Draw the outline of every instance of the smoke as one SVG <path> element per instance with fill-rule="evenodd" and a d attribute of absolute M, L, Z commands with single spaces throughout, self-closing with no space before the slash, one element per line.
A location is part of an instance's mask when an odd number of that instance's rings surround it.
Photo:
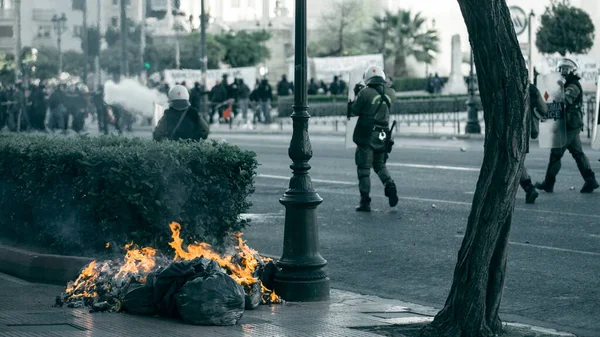
<path fill-rule="evenodd" d="M 105 102 L 110 105 L 117 104 L 129 111 L 135 114 L 139 114 L 147 118 L 152 118 L 154 114 L 154 103 L 166 106 L 168 101 L 166 95 L 154 89 L 151 89 L 141 84 L 136 79 L 125 79 L 117 83 L 109 80 L 104 84 Z"/>

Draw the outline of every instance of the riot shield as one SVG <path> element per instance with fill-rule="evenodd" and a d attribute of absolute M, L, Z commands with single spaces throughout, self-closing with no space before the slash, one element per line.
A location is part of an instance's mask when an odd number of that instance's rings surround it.
<path fill-rule="evenodd" d="M 350 73 L 349 81 L 348 86 L 348 102 L 353 102 L 355 99 L 354 88 L 356 84 L 362 81 L 365 69 L 361 68 L 354 68 Z M 353 134 L 359 117 L 353 117 L 347 121 L 346 126 L 345 145 L 347 149 L 356 148 L 356 145 L 353 141 Z"/>
<path fill-rule="evenodd" d="M 548 149 L 565 147 L 567 140 L 567 134 L 565 109 L 564 94 L 564 88 L 558 83 L 562 78 L 561 74 L 555 73 L 543 75 L 538 76 L 537 82 L 537 86 L 544 100 L 548 107 L 548 114 L 546 119 L 540 121 L 539 130 L 539 147 Z"/>
<path fill-rule="evenodd" d="M 592 148 L 595 150 L 600 150 L 600 86 L 599 84 L 596 99 L 596 103 L 594 113 L 594 115 L 591 122 L 592 122 L 593 133 L 592 134 Z"/>

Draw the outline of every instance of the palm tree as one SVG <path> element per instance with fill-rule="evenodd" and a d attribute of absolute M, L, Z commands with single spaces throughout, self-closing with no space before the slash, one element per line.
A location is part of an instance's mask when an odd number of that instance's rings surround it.
<path fill-rule="evenodd" d="M 409 10 L 400 9 L 397 13 L 386 11 L 384 15 L 380 17 L 374 17 L 372 26 L 366 33 L 366 41 L 373 49 L 378 50 L 386 57 L 394 57 L 394 76 L 406 77 L 408 73 L 406 62 L 408 57 L 413 56 L 418 61 L 430 64 L 435 58 L 435 53 L 439 52 L 439 39 L 437 30 L 425 27 L 427 19 L 422 16 L 420 12 L 414 14 Z"/>

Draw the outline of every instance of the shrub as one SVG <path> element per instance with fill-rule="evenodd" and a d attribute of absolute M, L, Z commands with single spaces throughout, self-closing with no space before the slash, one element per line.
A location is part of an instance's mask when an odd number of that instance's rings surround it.
<path fill-rule="evenodd" d="M 67 139 L 51 137 L 19 135 L 2 135 L 0 139 L 0 206 L 3 211 L 0 217 L 0 235 L 28 244 L 40 245 L 57 253 L 78 254 L 93 254 L 104 250 L 106 242 L 113 242 L 119 245 L 127 241 L 164 249 L 170 239 L 169 222 L 178 220 L 187 232 L 182 235 L 215 243 L 222 241 L 228 232 L 241 230 L 245 224 L 238 216 L 251 206 L 246 197 L 253 192 L 253 179 L 257 165 L 254 153 L 241 150 L 235 146 L 214 142 L 160 142 L 112 137 Z"/>
<path fill-rule="evenodd" d="M 468 97 L 463 95 L 429 95 L 425 96 L 398 96 L 392 110 L 392 114 L 418 114 L 467 111 L 467 107 L 466 102 Z M 347 114 L 347 100 L 342 99 L 338 96 L 325 101 L 322 97 L 315 101 L 309 96 L 308 103 L 310 116 L 317 117 L 344 116 Z M 278 117 L 289 117 L 293 112 L 292 106 L 293 100 L 284 99 L 280 99 L 278 113 Z M 478 110 L 482 109 L 481 103 L 478 96 L 477 98 Z M 327 98 L 332 96 L 323 96 Z"/>

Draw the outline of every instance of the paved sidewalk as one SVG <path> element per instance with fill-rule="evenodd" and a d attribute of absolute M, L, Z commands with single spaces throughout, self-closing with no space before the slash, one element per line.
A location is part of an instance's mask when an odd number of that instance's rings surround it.
<path fill-rule="evenodd" d="M 191 336 L 223 336 L 232 337 L 241 336 L 282 337 L 286 336 L 301 337 L 339 337 L 416 336 L 421 323 L 430 321 L 435 313 L 435 309 L 408 303 L 369 296 L 364 296 L 344 291 L 332 290 L 330 302 L 317 303 L 288 303 L 281 305 L 261 306 L 256 310 L 246 310 L 240 324 L 230 327 L 200 326 L 187 325 L 179 321 L 155 317 L 136 316 L 122 313 L 90 313 L 85 309 L 52 308 L 55 296 L 64 289 L 60 286 L 31 283 L 0 273 L 0 288 L 2 292 L 0 299 L 0 337 L 31 336 L 59 336 L 63 337 L 78 336 Z M 570 334 L 519 325 L 509 324 L 507 337 L 526 337 L 575 336 Z"/>

